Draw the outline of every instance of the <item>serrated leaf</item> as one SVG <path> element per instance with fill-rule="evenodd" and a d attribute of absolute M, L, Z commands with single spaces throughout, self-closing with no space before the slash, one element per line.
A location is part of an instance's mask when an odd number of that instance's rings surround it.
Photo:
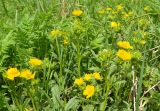
<path fill-rule="evenodd" d="M 63 106 L 62 105 L 60 98 L 60 95 L 61 93 L 58 85 L 54 85 L 56 86 L 53 86 L 51 90 L 52 94 L 52 99 L 55 109 L 59 109 L 61 107 L 59 106 Z"/>
<path fill-rule="evenodd" d="M 77 107 L 78 108 L 80 100 L 79 100 L 75 97 L 71 99 L 70 99 L 66 105 L 65 107 L 65 111 L 67 111 L 71 110 L 76 111 Z"/>
<path fill-rule="evenodd" d="M 83 111 L 94 111 L 94 106 L 92 105 L 87 105 L 83 107 Z"/>

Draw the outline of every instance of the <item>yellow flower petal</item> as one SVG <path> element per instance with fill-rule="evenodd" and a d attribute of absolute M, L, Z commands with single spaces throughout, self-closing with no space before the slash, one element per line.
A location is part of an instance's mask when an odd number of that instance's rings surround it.
<path fill-rule="evenodd" d="M 125 41 L 121 41 L 117 42 L 117 44 L 120 48 L 127 49 L 133 49 L 133 48 L 130 44 L 129 42 Z"/>
<path fill-rule="evenodd" d="M 14 78 L 19 76 L 20 74 L 20 73 L 17 68 L 11 68 L 7 70 L 6 74 L 6 78 L 11 79 L 9 80 L 14 80 Z"/>
<path fill-rule="evenodd" d="M 92 78 L 92 74 L 85 74 L 84 80 L 88 81 Z"/>
<path fill-rule="evenodd" d="M 83 12 L 80 10 L 73 10 L 72 13 L 74 16 L 78 16 L 82 15 Z"/>
<path fill-rule="evenodd" d="M 33 75 L 31 71 L 27 69 L 27 70 L 22 71 L 20 77 L 24 78 L 28 80 L 30 79 L 34 79 L 35 75 L 35 72 Z"/>
<path fill-rule="evenodd" d="M 121 24 L 118 22 L 111 22 L 111 28 L 119 28 Z"/>
<path fill-rule="evenodd" d="M 33 58 L 29 60 L 29 64 L 33 66 L 38 66 L 42 65 L 42 61 L 41 60 L 36 58 Z"/>
<path fill-rule="evenodd" d="M 83 84 L 84 84 L 83 78 L 78 78 L 80 79 L 76 79 L 74 82 L 74 84 L 79 85 L 79 86 Z"/>
<path fill-rule="evenodd" d="M 84 91 L 83 90 L 83 95 L 86 96 L 87 99 L 93 96 L 95 92 L 95 87 L 92 85 L 87 85 Z"/>
<path fill-rule="evenodd" d="M 118 57 L 125 61 L 128 61 L 132 59 L 130 58 L 132 58 L 130 53 L 122 49 L 118 51 L 117 54 Z"/>
<path fill-rule="evenodd" d="M 98 80 L 102 79 L 101 78 L 100 74 L 98 72 L 94 72 L 96 73 L 93 73 L 93 77 Z"/>

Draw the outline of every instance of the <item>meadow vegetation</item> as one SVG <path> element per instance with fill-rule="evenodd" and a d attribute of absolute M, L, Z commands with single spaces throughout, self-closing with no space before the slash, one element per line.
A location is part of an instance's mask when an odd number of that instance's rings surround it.
<path fill-rule="evenodd" d="M 1 0 L 0 3 L 0 85 L 0 111 L 159 111 L 160 109 L 160 2 L 157 0 Z"/>

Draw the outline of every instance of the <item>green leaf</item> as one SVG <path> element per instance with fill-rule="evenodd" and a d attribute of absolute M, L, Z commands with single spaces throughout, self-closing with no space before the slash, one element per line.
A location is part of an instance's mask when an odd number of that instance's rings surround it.
<path fill-rule="evenodd" d="M 87 105 L 83 107 L 83 111 L 94 111 L 94 106 L 92 105 Z"/>
<path fill-rule="evenodd" d="M 73 97 L 73 98 L 69 100 L 65 107 L 65 111 L 70 111 L 68 110 L 76 111 L 79 105 L 80 100 L 79 100 L 75 97 Z"/>
<path fill-rule="evenodd" d="M 53 88 L 51 90 L 52 94 L 52 98 L 53 104 L 55 109 L 59 109 L 62 105 L 62 103 L 60 99 L 60 95 L 61 93 L 58 85 L 57 85 L 53 86 Z"/>

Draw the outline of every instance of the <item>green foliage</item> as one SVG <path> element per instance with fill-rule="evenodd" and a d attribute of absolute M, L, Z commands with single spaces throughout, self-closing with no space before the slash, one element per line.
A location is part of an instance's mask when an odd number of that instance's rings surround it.
<path fill-rule="evenodd" d="M 160 93 L 159 95 L 160 87 L 159 83 L 160 77 L 160 45 L 159 47 L 160 39 L 159 35 L 160 33 L 160 12 L 159 14 L 160 6 L 158 0 L 134 0 L 130 1 L 126 0 L 100 0 L 102 1 L 94 0 L 83 1 L 79 0 L 34 0 L 0 0 L 0 15 L 1 19 L 0 24 L 0 104 L 0 110 L 7 111 L 78 111 L 132 111 L 135 107 L 135 99 L 137 111 L 141 109 L 145 111 L 155 111 L 159 110 L 160 104 Z M 12 80 L 8 77 L 9 73 L 8 69 L 12 67 L 15 68 L 22 74 L 23 70 L 28 69 L 34 74 L 35 72 L 35 77 L 31 79 L 27 79 L 20 76 L 16 77 Z M 131 55 L 131 60 L 126 61 L 118 56 L 118 50 L 124 50 Z M 36 62 L 32 64 L 29 62 L 32 57 L 44 62 L 38 66 L 34 66 Z M 120 41 L 126 41 L 133 47 L 126 49 L 127 45 L 120 46 L 116 43 Z M 80 15 L 75 15 L 71 12 L 76 9 L 80 9 L 83 13 Z M 93 86 L 95 91 L 85 89 L 88 85 Z M 91 97 L 87 98 L 85 94 L 88 91 Z M 86 74 L 91 74 L 91 77 L 87 80 Z M 84 81 L 75 82 L 81 78 Z M 98 73 L 100 77 L 96 75 L 93 74 Z M 123 58 L 127 56 L 122 54 Z"/>

